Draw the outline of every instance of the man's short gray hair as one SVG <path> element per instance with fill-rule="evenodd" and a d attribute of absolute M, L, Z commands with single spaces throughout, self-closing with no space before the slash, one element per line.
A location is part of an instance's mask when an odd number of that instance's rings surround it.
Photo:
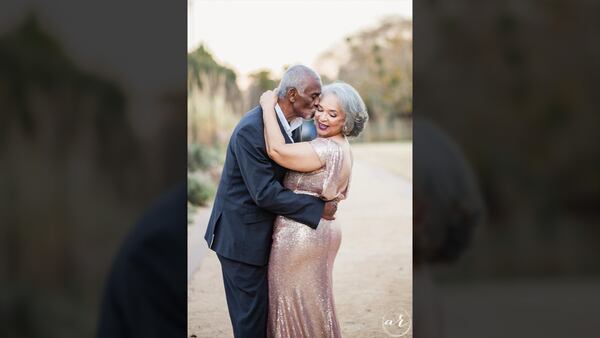
<path fill-rule="evenodd" d="M 369 116 L 364 102 L 357 91 L 349 84 L 342 82 L 337 82 L 324 86 L 322 90 L 322 95 L 333 94 L 337 97 L 341 110 L 346 114 L 343 132 L 346 136 L 355 137 L 359 135 L 364 128 Z"/>
<path fill-rule="evenodd" d="M 321 78 L 315 71 L 308 67 L 303 65 L 294 65 L 287 69 L 282 78 L 278 87 L 279 88 L 278 95 L 279 98 L 283 99 L 289 89 L 294 88 L 299 92 L 303 93 L 311 78 L 321 83 Z"/>

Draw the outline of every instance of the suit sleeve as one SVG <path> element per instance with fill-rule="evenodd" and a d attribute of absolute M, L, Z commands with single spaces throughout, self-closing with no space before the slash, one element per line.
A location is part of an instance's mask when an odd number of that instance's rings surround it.
<path fill-rule="evenodd" d="M 252 130 L 245 128 L 241 128 L 238 132 L 234 148 L 238 164 L 246 186 L 253 200 L 258 206 L 275 214 L 284 216 L 307 225 L 314 229 L 318 226 L 323 212 L 325 202 L 318 198 L 304 194 L 296 194 L 282 186 L 277 180 L 274 175 L 273 164 L 259 144 L 255 144 L 249 141 L 253 138 L 251 134 Z M 263 137 L 263 134 L 253 136 L 255 137 Z"/>

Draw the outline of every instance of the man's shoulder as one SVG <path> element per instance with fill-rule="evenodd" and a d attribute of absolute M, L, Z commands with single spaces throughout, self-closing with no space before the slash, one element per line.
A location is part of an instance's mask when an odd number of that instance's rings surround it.
<path fill-rule="evenodd" d="M 254 133 L 258 132 L 262 134 L 263 130 L 262 123 L 262 110 L 260 106 L 258 106 L 245 113 L 237 125 L 234 131 L 234 134 L 237 134 L 241 132 L 246 133 Z"/>

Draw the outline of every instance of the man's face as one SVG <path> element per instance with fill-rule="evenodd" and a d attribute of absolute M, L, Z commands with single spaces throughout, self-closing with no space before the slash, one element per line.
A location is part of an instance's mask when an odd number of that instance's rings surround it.
<path fill-rule="evenodd" d="M 293 95 L 293 100 L 292 105 L 296 116 L 301 117 L 305 119 L 312 119 L 316 110 L 318 106 L 321 92 L 321 82 L 315 79 L 311 79 L 308 84 L 305 88 L 303 92 L 295 91 L 295 95 Z"/>

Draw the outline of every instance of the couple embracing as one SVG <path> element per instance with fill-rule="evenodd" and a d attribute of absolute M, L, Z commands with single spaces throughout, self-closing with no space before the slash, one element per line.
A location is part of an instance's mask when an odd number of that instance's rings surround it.
<path fill-rule="evenodd" d="M 347 137 L 359 136 L 368 118 L 365 104 L 354 88 L 340 81 L 323 87 L 319 75 L 309 67 L 297 65 L 289 68 L 284 74 L 277 90 L 265 92 L 260 99 L 260 105 L 245 114 L 234 130 L 228 146 L 225 163 L 205 237 L 210 248 L 216 252 L 221 265 L 229 313 L 235 338 L 288 337 L 340 337 L 340 330 L 335 310 L 332 288 L 332 268 L 341 240 L 340 226 L 334 221 L 338 202 L 347 198 L 353 160 Z M 297 130 L 303 119 L 314 119 L 318 138 L 308 142 L 300 142 Z"/>

